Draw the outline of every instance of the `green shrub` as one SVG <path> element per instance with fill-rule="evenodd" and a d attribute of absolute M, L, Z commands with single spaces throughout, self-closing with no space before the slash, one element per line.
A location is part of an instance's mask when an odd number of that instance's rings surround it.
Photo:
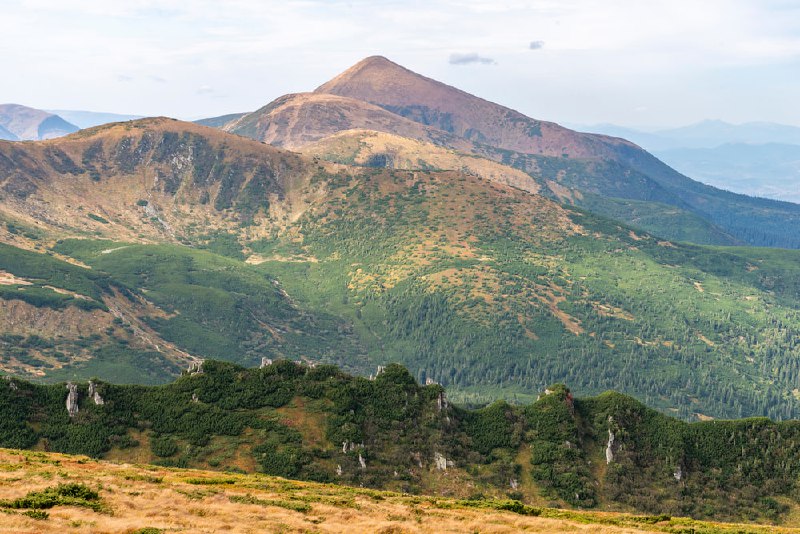
<path fill-rule="evenodd" d="M 49 513 L 43 511 L 38 509 L 34 509 L 23 512 L 23 515 L 39 520 L 47 520 L 49 517 Z"/>
<path fill-rule="evenodd" d="M 98 492 L 81 483 L 67 483 L 41 490 L 30 492 L 23 497 L 17 499 L 0 501 L 0 508 L 19 509 L 48 509 L 58 505 L 87 507 L 95 511 L 100 511 L 104 509 Z"/>
<path fill-rule="evenodd" d="M 178 446 L 174 439 L 168 436 L 160 436 L 151 438 L 150 445 L 151 449 L 155 455 L 164 458 L 172 456 L 178 452 Z"/>

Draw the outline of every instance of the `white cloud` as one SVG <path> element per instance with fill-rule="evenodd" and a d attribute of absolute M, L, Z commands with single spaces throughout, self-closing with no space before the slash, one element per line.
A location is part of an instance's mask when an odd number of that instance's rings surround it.
<path fill-rule="evenodd" d="M 449 58 L 449 63 L 453 65 L 464 65 L 475 64 L 494 65 L 497 63 L 494 59 L 482 56 L 476 53 L 452 53 Z"/>

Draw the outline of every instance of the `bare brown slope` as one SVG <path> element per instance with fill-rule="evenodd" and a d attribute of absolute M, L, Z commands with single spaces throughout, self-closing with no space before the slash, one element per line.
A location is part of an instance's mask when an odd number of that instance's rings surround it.
<path fill-rule="evenodd" d="M 577 158 L 597 158 L 611 155 L 610 146 L 625 145 L 636 146 L 622 139 L 576 132 L 550 122 L 535 120 L 509 108 L 490 102 L 432 79 L 417 74 L 380 56 L 374 56 L 365 59 L 315 90 L 315 92 L 339 95 L 366 101 L 418 122 L 438 128 L 473 141 L 519 152 L 552 156 L 566 155 Z"/>
<path fill-rule="evenodd" d="M 463 150 L 472 150 L 470 142 L 434 128 L 423 125 L 390 112 L 378 106 L 350 98 L 318 93 L 299 93 L 282 96 L 264 107 L 225 125 L 222 129 L 276 146 L 294 150 L 338 132 L 353 129 L 362 129 L 382 131 L 442 145 L 457 147 Z"/>
<path fill-rule="evenodd" d="M 109 125 L 88 129 L 67 137 L 39 143 L 0 142 L 0 216 L 57 235 L 96 235 L 125 240 L 182 240 L 194 233 L 236 228 L 244 221 L 255 230 L 290 223 L 307 205 L 295 194 L 318 170 L 318 165 L 301 156 L 204 126 L 162 118 L 155 118 Z M 17 237 L 0 235 L 0 239 L 24 246 Z M 312 187 L 303 197 L 314 197 Z"/>
<path fill-rule="evenodd" d="M 421 141 L 388 133 L 366 130 L 347 130 L 330 136 L 302 148 L 301 153 L 340 163 L 352 163 L 363 166 L 410 170 L 426 169 L 455 170 L 481 177 L 489 181 L 509 185 L 533 193 L 539 192 L 542 186 L 529 175 L 522 171 L 490 160 Z"/>

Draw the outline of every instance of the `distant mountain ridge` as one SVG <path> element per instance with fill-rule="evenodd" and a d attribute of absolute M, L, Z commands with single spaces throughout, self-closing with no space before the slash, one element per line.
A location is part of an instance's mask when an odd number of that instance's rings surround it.
<path fill-rule="evenodd" d="M 714 148 L 678 148 L 654 152 L 657 156 L 686 174 L 711 185 L 755 196 L 800 203 L 800 144 L 767 143 L 763 144 L 727 143 Z"/>
<path fill-rule="evenodd" d="M 734 124 L 719 120 L 705 120 L 700 122 L 680 127 L 664 129 L 645 129 L 625 127 L 607 123 L 594 125 L 574 125 L 578 130 L 622 137 L 630 140 L 650 151 L 662 151 L 680 148 L 701 149 L 711 149 L 726 144 L 764 144 L 771 143 L 800 145 L 800 127 L 770 122 L 753 122 Z"/>
<path fill-rule="evenodd" d="M 76 110 L 47 110 L 50 112 L 58 115 L 66 120 L 82 129 L 88 128 L 114 122 L 120 122 L 134 120 L 143 118 L 143 116 L 137 115 L 99 112 Z"/>
<path fill-rule="evenodd" d="M 634 141 L 680 172 L 709 185 L 738 193 L 796 203 L 800 201 L 800 160 L 797 155 L 800 145 L 800 127 L 764 122 L 733 124 L 716 120 L 710 120 L 679 128 L 644 131 L 607 124 L 591 126 L 575 126 L 579 129 L 623 137 Z"/>
<path fill-rule="evenodd" d="M 16 135 L 9 131 L 4 127 L 0 125 L 0 140 L 15 141 L 19 139 Z"/>
<path fill-rule="evenodd" d="M 48 112 L 16 104 L 2 104 L 0 108 L 0 126 L 13 134 L 20 140 L 45 140 L 63 136 L 78 131 L 79 127 L 66 121 L 61 117 Z"/>

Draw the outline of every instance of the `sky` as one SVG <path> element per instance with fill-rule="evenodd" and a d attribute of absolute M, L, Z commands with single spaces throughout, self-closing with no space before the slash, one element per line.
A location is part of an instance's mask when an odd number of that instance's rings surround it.
<path fill-rule="evenodd" d="M 257 109 L 284 93 L 310 91 L 366 56 L 382 55 L 410 69 L 540 119 L 571 124 L 609 123 L 646 128 L 679 126 L 713 118 L 732 122 L 769 121 L 800 126 L 800 0 L 472 0 L 280 0 L 0 0 L 0 103 L 12 102 L 45 109 L 74 109 L 194 119 Z"/>

